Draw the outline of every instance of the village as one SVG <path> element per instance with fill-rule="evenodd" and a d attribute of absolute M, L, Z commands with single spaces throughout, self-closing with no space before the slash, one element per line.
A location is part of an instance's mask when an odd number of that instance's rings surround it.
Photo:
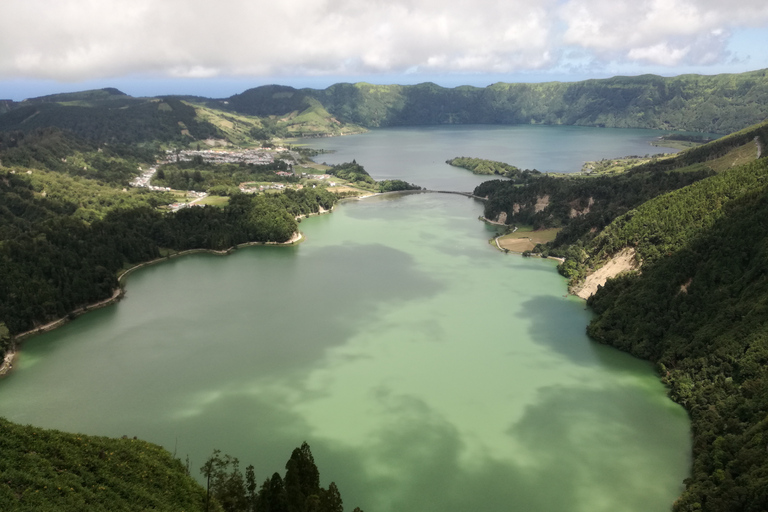
<path fill-rule="evenodd" d="M 197 157 L 206 162 L 217 164 L 250 164 L 261 165 L 270 164 L 275 161 L 274 155 L 261 149 L 249 149 L 232 151 L 224 150 L 166 150 L 166 159 L 158 164 L 177 162 L 183 161 L 187 162 L 192 161 Z M 173 212 L 192 206 L 203 206 L 202 201 L 208 196 L 207 192 L 174 190 L 169 187 L 156 186 L 150 183 L 157 172 L 157 167 L 153 166 L 143 172 L 131 181 L 129 186 L 163 192 L 186 193 L 188 201 L 176 202 L 168 206 Z M 273 152 L 280 153 L 288 153 L 286 158 L 281 158 L 288 166 L 291 171 L 275 171 L 276 176 L 287 177 L 295 176 L 315 180 L 330 180 L 333 176 L 326 174 L 310 174 L 305 172 L 297 173 L 293 172 L 293 163 L 297 161 L 298 155 L 286 148 L 276 147 Z M 303 188 L 302 184 L 288 185 L 284 183 L 276 182 L 269 184 L 253 182 L 240 183 L 238 187 L 242 193 L 253 194 L 273 190 L 281 191 L 287 187 L 299 189 Z M 336 181 L 328 181 L 328 186 L 333 187 L 337 186 Z M 317 187 L 313 183 L 312 188 Z"/>

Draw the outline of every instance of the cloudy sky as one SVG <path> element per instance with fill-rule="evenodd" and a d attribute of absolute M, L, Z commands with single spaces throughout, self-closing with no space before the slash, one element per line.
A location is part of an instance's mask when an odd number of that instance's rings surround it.
<path fill-rule="evenodd" d="M 323 88 L 335 82 L 412 83 L 431 81 L 450 87 L 463 84 L 482 86 L 495 82 L 567 81 L 649 73 L 671 76 L 686 73 L 716 74 L 768 68 L 768 0 L 739 0 L 735 4 L 722 0 L 197 0 L 4 0 L 0 25 L 0 99 L 19 99 L 57 92 L 112 86 L 136 96 L 175 93 L 189 93 L 217 97 L 227 96 L 257 85 L 276 83 Z"/>

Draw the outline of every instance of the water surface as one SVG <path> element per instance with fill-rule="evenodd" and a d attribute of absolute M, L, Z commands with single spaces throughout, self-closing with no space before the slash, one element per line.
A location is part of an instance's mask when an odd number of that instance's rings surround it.
<path fill-rule="evenodd" d="M 116 306 L 93 312 L 62 328 L 26 342 L 15 374 L 0 385 L 0 413 L 13 421 L 93 434 L 137 436 L 161 444 L 182 459 L 189 454 L 194 474 L 214 447 L 240 458 L 242 466 L 253 464 L 260 481 L 283 468 L 292 448 L 309 441 L 325 485 L 335 480 L 349 510 L 358 505 L 368 512 L 563 511 L 668 511 L 687 475 L 689 446 L 687 414 L 666 398 L 663 387 L 647 364 L 587 340 L 583 329 L 590 316 L 581 300 L 565 297 L 565 283 L 551 262 L 498 253 L 486 241 L 493 233 L 476 219 L 482 206 L 474 200 L 442 193 L 379 197 L 341 205 L 333 214 L 305 220 L 301 225 L 308 239 L 298 247 L 252 247 L 223 258 L 202 253 L 139 270 L 128 279 L 126 298 Z"/>
<path fill-rule="evenodd" d="M 335 153 L 318 155 L 314 160 L 332 165 L 356 160 L 376 179 L 402 179 L 433 190 L 469 191 L 490 177 L 473 175 L 468 171 L 450 166 L 444 161 L 459 156 L 483 158 L 500 161 L 525 169 L 536 169 L 543 172 L 578 172 L 586 161 L 626 156 L 676 152 L 672 149 L 652 146 L 651 141 L 668 132 L 644 129 L 616 129 L 570 126 L 517 125 L 455 125 L 376 129 L 363 134 L 321 139 L 306 139 L 301 141 L 310 147 L 335 151 Z"/>

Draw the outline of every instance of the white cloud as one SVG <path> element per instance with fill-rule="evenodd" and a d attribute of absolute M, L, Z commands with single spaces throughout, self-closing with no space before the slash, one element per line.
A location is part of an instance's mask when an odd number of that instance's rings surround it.
<path fill-rule="evenodd" d="M 630 59 L 647 61 L 654 64 L 667 65 L 673 65 L 682 61 L 690 53 L 690 47 L 676 48 L 672 48 L 666 43 L 660 43 L 652 46 L 636 48 L 632 48 L 627 55 Z"/>
<path fill-rule="evenodd" d="M 709 64 L 727 61 L 726 47 L 732 28 L 755 26 L 765 26 L 768 22 L 768 4 L 763 0 L 744 0 L 734 4 L 717 0 L 641 0 L 637 1 L 617 0 L 568 0 L 560 7 L 559 16 L 568 27 L 563 34 L 564 43 L 590 50 L 600 59 L 621 61 L 628 59 L 645 63 L 669 66 L 685 64 Z"/>
<path fill-rule="evenodd" d="M 564 65 L 564 56 L 576 52 L 602 62 L 632 61 L 667 66 L 696 63 L 705 65 L 729 60 L 725 48 L 732 31 L 741 26 L 764 26 L 768 21 L 768 4 L 763 0 L 741 0 L 735 7 L 718 0 L 488 0 L 448 2 L 441 0 L 250 0 L 90 0 L 8 0 L 4 4 L 0 30 L 0 78 L 51 78 L 59 80 L 78 80 L 139 74 L 174 77 L 337 75 L 380 73 L 509 72 L 542 69 Z"/>
<path fill-rule="evenodd" d="M 438 70 L 481 71 L 488 68 L 508 70 L 541 66 L 549 49 L 551 21 L 545 12 L 556 0 L 547 0 L 532 8 L 526 0 L 479 0 L 473 4 L 440 2 L 433 0 L 356 1 L 348 0 L 283 0 L 279 2 L 250 2 L 239 0 L 221 0 L 217 2 L 170 0 L 65 0 L 57 3 L 39 0 L 12 0 L 0 36 L 0 77 L 26 76 L 64 78 L 91 77 L 140 72 L 150 72 L 188 76 L 207 76 L 218 71 L 227 74 L 324 73 L 403 71 L 410 68 Z"/>

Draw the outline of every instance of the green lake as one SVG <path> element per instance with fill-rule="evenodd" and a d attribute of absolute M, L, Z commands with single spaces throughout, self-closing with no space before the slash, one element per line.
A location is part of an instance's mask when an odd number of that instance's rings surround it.
<path fill-rule="evenodd" d="M 0 383 L 0 414 L 12 421 L 92 434 L 137 436 L 162 445 L 182 459 L 189 456 L 194 476 L 214 447 L 239 458 L 242 467 L 253 463 L 260 482 L 282 469 L 292 450 L 306 440 L 310 444 L 324 485 L 336 481 L 348 510 L 358 506 L 367 512 L 438 512 L 495 511 L 562 512 L 668 511 L 689 471 L 690 438 L 687 414 L 666 397 L 665 390 L 649 364 L 590 341 L 584 333 L 590 314 L 582 300 L 566 296 L 566 282 L 556 271 L 556 262 L 502 254 L 486 243 L 495 233 L 476 219 L 483 211 L 481 202 L 457 195 L 420 193 L 380 196 L 341 204 L 332 214 L 305 219 L 300 226 L 307 239 L 296 247 L 250 247 L 224 257 L 199 253 L 141 269 L 127 278 L 127 295 L 118 305 L 94 311 L 59 329 L 25 342 L 14 374 Z M 437 180 L 460 191 L 478 177 L 446 166 Z M 428 163 L 411 175 L 436 172 Z M 358 137 L 375 141 L 383 131 Z M 355 140 L 347 137 L 316 142 L 322 143 Z M 356 160 L 369 168 L 364 151 Z M 427 130 L 439 139 L 440 130 Z"/>

